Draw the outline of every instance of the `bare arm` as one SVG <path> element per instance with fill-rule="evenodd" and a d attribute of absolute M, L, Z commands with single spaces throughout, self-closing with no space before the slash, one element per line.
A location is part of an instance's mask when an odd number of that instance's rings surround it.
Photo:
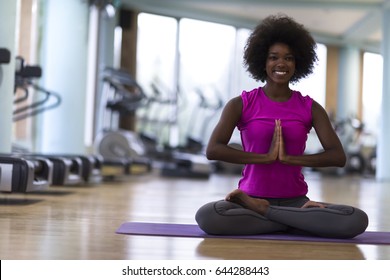
<path fill-rule="evenodd" d="M 268 154 L 261 154 L 246 152 L 227 146 L 230 140 L 234 130 L 241 116 L 242 106 L 242 101 L 241 97 L 235 97 L 228 102 L 223 110 L 219 121 L 213 131 L 210 138 L 206 151 L 207 158 L 211 160 L 217 160 L 241 164 L 252 164 L 269 163 L 275 161 L 278 155 L 277 132 L 275 128 L 274 139 L 270 146 L 270 150 Z"/>
<path fill-rule="evenodd" d="M 279 160 L 284 163 L 294 165 L 298 165 L 310 167 L 328 167 L 332 166 L 343 167 L 346 162 L 346 156 L 342 145 L 336 133 L 333 128 L 328 116 L 324 108 L 316 102 L 314 100 L 312 107 L 313 125 L 324 151 L 315 154 L 298 156 L 285 155 L 283 139 L 281 138 L 279 150 Z M 282 126 L 279 130 L 281 135 Z"/>

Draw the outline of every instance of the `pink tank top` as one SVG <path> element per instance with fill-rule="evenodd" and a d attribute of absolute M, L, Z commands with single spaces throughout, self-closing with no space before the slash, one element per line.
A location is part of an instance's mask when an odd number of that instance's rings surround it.
<path fill-rule="evenodd" d="M 275 125 L 275 119 L 281 119 L 282 129 L 286 152 L 291 155 L 302 155 L 305 149 L 307 137 L 312 125 L 312 116 L 311 111 L 313 100 L 308 96 L 303 96 L 297 91 L 293 91 L 289 100 L 285 102 L 276 102 L 267 97 L 261 87 L 248 92 L 244 91 L 241 96 L 243 104 L 241 118 L 238 123 L 237 127 L 241 134 L 241 138 L 244 151 L 264 154 L 268 152 L 271 144 Z M 277 161 L 270 164 L 246 164 L 243 170 L 242 177 L 239 182 L 239 188 L 248 194 L 253 196 L 269 198 L 290 198 L 305 195 L 309 191 L 302 172 L 302 167 L 283 164 Z"/>

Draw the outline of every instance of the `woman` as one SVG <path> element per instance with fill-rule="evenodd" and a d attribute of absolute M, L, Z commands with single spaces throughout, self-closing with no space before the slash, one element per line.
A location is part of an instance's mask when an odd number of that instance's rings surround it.
<path fill-rule="evenodd" d="M 276 232 L 285 232 L 307 234 L 333 238 L 351 238 L 364 232 L 368 225 L 368 217 L 362 210 L 349 206 L 315 202 L 307 198 L 308 188 L 302 173 L 302 167 L 325 167 L 334 166 L 341 167 L 345 165 L 346 157 L 341 143 L 333 128 L 324 108 L 308 96 L 304 96 L 298 91 L 290 90 L 290 83 L 294 83 L 312 73 L 316 60 L 316 43 L 310 34 L 303 26 L 287 16 L 278 15 L 268 17 L 254 29 L 248 40 L 244 54 L 244 61 L 248 71 L 257 81 L 265 82 L 265 86 L 249 91 L 245 91 L 240 95 L 230 100 L 226 105 L 208 143 L 207 152 L 208 159 L 241 164 L 245 164 L 237 189 L 228 194 L 224 200 L 208 203 L 199 209 L 195 218 L 201 229 L 210 234 L 231 235 L 257 234 Z M 307 135 L 313 126 L 323 147 L 323 152 L 309 155 L 304 154 Z M 227 146 L 236 126 L 241 134 L 243 151 Z"/>

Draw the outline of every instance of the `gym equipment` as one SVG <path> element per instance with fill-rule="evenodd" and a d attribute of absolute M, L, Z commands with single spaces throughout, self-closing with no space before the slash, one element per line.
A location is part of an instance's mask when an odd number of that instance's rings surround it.
<path fill-rule="evenodd" d="M 335 167 L 318 168 L 312 169 L 327 174 L 343 175 L 349 173 L 364 174 L 366 171 L 371 172 L 372 164 L 375 164 L 375 157 L 371 155 L 366 156 L 364 152 L 365 147 L 363 142 L 364 132 L 364 125 L 359 119 L 352 117 L 347 117 L 347 118 L 334 122 L 334 128 L 344 148 L 346 155 L 347 159 L 345 167 L 341 168 Z"/>
<path fill-rule="evenodd" d="M 101 156 L 95 155 L 78 155 L 80 156 L 72 155 L 67 155 L 67 157 L 79 157 L 82 163 L 81 176 L 84 182 L 91 183 L 97 183 L 101 181 L 102 180 L 102 176 L 101 172 L 103 159 L 102 160 Z"/>
<path fill-rule="evenodd" d="M 208 179 L 215 170 L 215 161 L 211 161 L 206 158 L 204 151 L 205 146 L 203 142 L 206 137 L 207 129 L 212 119 L 222 106 L 223 102 L 216 90 L 212 88 L 212 93 L 208 92 L 209 98 L 207 98 L 205 92 L 198 87 L 195 91 L 199 101 L 198 106 L 194 107 L 189 117 L 187 136 L 185 145 L 176 147 L 168 147 L 167 149 L 171 151 L 170 159 L 168 161 L 164 162 L 161 168 L 161 173 L 163 176 L 174 177 L 183 177 Z M 194 137 L 193 131 L 198 127 L 198 137 Z M 214 96 L 216 98 L 215 102 L 210 102 L 210 96 Z M 185 108 L 187 106 L 181 106 Z"/>
<path fill-rule="evenodd" d="M 23 157 L 12 155 L 0 155 L 0 168 L 1 172 L 0 183 L 0 192 L 12 192 L 19 193 L 39 191 L 47 189 L 52 182 L 52 163 L 47 159 L 40 157 L 31 158 L 27 156 Z"/>
<path fill-rule="evenodd" d="M 177 116 L 173 113 L 179 101 L 177 96 L 172 96 L 168 89 L 163 91 L 159 88 L 163 86 L 156 80 L 150 85 L 152 94 L 147 95 L 145 104 L 140 108 L 141 112 L 137 111 L 138 134 L 140 139 L 145 147 L 147 156 L 153 158 L 155 162 L 160 161 L 166 161 L 170 159 L 172 154 L 172 149 L 169 143 L 169 131 L 172 126 L 176 125 L 177 121 Z M 164 93 L 168 90 L 168 94 Z"/>
<path fill-rule="evenodd" d="M 201 153 L 205 146 L 204 139 L 206 139 L 207 129 L 209 127 L 210 123 L 215 116 L 223 106 L 223 101 L 217 89 L 209 87 L 202 88 L 196 88 L 194 91 L 199 100 L 198 105 L 194 107 L 192 113 L 190 117 L 190 122 L 188 126 L 186 145 L 182 149 L 187 152 L 192 153 Z M 197 129 L 199 135 L 195 136 L 194 133 Z M 214 97 L 214 101 L 213 103 L 212 97 Z"/>
<path fill-rule="evenodd" d="M 32 192 L 40 190 L 44 190 L 48 188 L 52 181 L 52 166 L 51 162 L 44 158 L 39 157 L 35 158 L 14 156 L 15 155 L 0 155 L 0 192 Z M 0 64 L 10 62 L 10 52 L 6 49 L 0 48 Z"/>
<path fill-rule="evenodd" d="M 136 138 L 134 134 L 125 130 L 119 130 L 115 131 L 105 130 L 95 138 L 95 142 L 99 143 L 98 150 L 99 155 L 103 158 L 102 162 L 102 166 L 108 168 L 104 168 L 104 177 L 121 176 L 134 175 L 148 173 L 152 168 L 151 161 L 145 157 L 145 153 L 141 143 L 138 138 Z M 115 165 L 117 166 L 116 171 L 111 174 L 110 173 Z M 138 155 L 137 151 L 140 152 Z"/>
<path fill-rule="evenodd" d="M 110 181 L 119 179 L 124 178 L 129 175 L 134 174 L 136 173 L 131 171 L 131 161 L 125 159 L 121 160 L 122 159 L 115 159 L 111 160 L 106 158 L 102 160 L 100 172 L 104 180 L 110 180 Z"/>
<path fill-rule="evenodd" d="M 24 95 L 21 97 L 15 98 L 14 104 L 18 104 L 17 109 L 14 110 L 13 115 L 13 120 L 18 121 L 34 116 L 47 110 L 56 108 L 56 107 L 60 106 L 62 100 L 60 96 L 56 93 L 52 91 L 49 91 L 33 83 L 33 79 L 41 78 L 42 74 L 42 70 L 40 66 L 35 66 L 25 65 L 24 59 L 21 57 L 16 57 L 15 88 L 15 94 L 18 88 L 23 91 Z M 31 86 L 34 90 L 39 93 L 44 94 L 43 98 L 25 106 L 19 105 L 23 102 L 28 100 L 29 94 L 29 89 Z M 53 100 L 50 105 L 47 105 L 50 99 Z"/>
<path fill-rule="evenodd" d="M 147 154 L 155 160 L 156 165 L 160 170 L 161 176 L 172 177 L 201 178 L 208 179 L 214 168 L 211 163 L 202 152 L 203 147 L 203 143 L 193 138 L 187 140 L 185 145 L 181 146 L 170 146 L 169 141 L 166 143 L 157 137 L 162 137 L 165 128 L 170 129 L 170 126 L 176 126 L 178 119 L 178 103 L 181 102 L 180 108 L 182 113 L 188 112 L 188 108 L 184 105 L 190 103 L 180 93 L 176 95 L 166 89 L 162 90 L 162 86 L 160 82 L 156 81 L 151 84 L 153 95 L 147 98 L 146 106 L 140 120 L 143 122 L 143 126 L 148 128 L 152 127 L 154 131 L 155 136 L 149 134 L 141 133 L 140 137 L 146 148 Z M 201 109 L 207 109 L 207 105 L 202 108 L 195 108 L 190 118 L 193 123 Z M 205 99 L 201 99 L 202 105 L 206 104 Z M 192 131 L 192 125 L 188 125 L 189 131 Z M 208 123 L 206 116 L 205 123 Z M 201 135 L 204 130 L 201 128 Z"/>
<path fill-rule="evenodd" d="M 349 173 L 356 173 L 363 174 L 366 168 L 367 164 L 362 152 L 363 145 L 361 139 L 363 131 L 364 125 L 361 121 L 356 118 L 347 118 L 337 124 L 336 128 L 336 132 L 340 135 L 341 140 L 347 155 L 347 161 L 345 169 Z"/>
<path fill-rule="evenodd" d="M 34 116 L 47 110 L 58 107 L 61 103 L 61 97 L 55 93 L 47 90 L 33 83 L 33 80 L 42 77 L 42 67 L 26 65 L 24 59 L 19 56 L 16 59 L 15 84 L 15 94 L 18 88 L 23 91 L 24 95 L 21 97 L 15 98 L 14 102 L 17 106 L 13 113 L 13 119 L 15 122 Z M 13 148 L 14 154 L 13 156 L 24 157 L 43 157 L 51 161 L 53 170 L 52 185 L 78 184 L 82 182 L 81 175 L 81 160 L 76 157 L 72 159 L 64 157 L 51 155 L 35 154 L 28 153 L 22 149 L 16 146 Z M 37 93 L 44 93 L 44 98 L 26 105 L 22 105 L 20 104 L 28 100 L 30 88 L 34 88 Z M 54 103 L 48 106 L 46 104 L 53 96 L 55 99 Z"/>
<path fill-rule="evenodd" d="M 91 155 L 83 155 L 61 154 L 32 154 L 32 156 L 42 156 L 53 162 L 53 185 L 74 185 L 84 183 L 96 183 L 101 181 L 102 177 L 101 171 L 102 165 L 102 160 L 99 156 Z"/>
<path fill-rule="evenodd" d="M 97 152 L 105 158 L 130 159 L 139 163 L 140 159 L 143 166 L 151 166 L 150 158 L 153 158 L 155 165 L 161 168 L 161 175 L 165 176 L 176 177 L 209 178 L 212 168 L 210 163 L 204 155 L 197 155 L 181 152 L 177 149 L 164 147 L 160 148 L 155 140 L 145 141 L 147 138 L 141 136 L 133 131 L 127 131 L 112 127 L 115 114 L 122 114 L 133 113 L 140 107 L 154 103 L 163 106 L 172 104 L 172 100 L 158 98 L 158 94 L 151 98 L 147 98 L 143 90 L 130 74 L 123 70 L 108 68 L 104 73 L 103 80 L 104 84 L 100 107 L 107 116 L 107 110 L 110 116 L 106 119 L 110 128 L 106 129 L 96 137 L 95 145 Z M 171 119 L 166 122 L 172 124 Z M 146 159 L 146 163 L 141 161 Z"/>
<path fill-rule="evenodd" d="M 214 170 L 213 166 L 207 158 L 203 155 L 192 154 L 188 153 L 174 151 L 171 156 L 171 159 L 163 163 L 163 165 L 161 168 L 161 175 L 168 177 L 180 177 L 189 178 L 208 179 Z"/>
<path fill-rule="evenodd" d="M 139 137 L 135 132 L 118 128 L 116 124 L 118 115 L 123 114 L 134 113 L 136 109 L 143 105 L 145 101 L 145 95 L 142 89 L 126 71 L 107 67 L 103 73 L 103 86 L 102 95 L 99 108 L 100 123 L 105 127 L 95 138 L 94 144 L 96 153 L 102 156 L 104 165 L 106 163 L 110 166 L 104 170 L 111 170 L 115 163 L 119 167 L 123 164 L 125 171 L 123 175 L 138 174 L 142 174 L 151 171 L 152 164 L 150 159 L 146 155 L 146 149 L 143 143 Z"/>
<path fill-rule="evenodd" d="M 75 185 L 79 184 L 84 183 L 82 176 L 82 160 L 78 157 L 70 157 L 55 155 L 39 154 L 35 154 L 37 155 L 32 154 L 32 156 L 39 156 L 44 157 L 51 161 L 53 165 L 53 176 L 52 185 Z"/>
<path fill-rule="evenodd" d="M 376 167 L 377 163 L 376 160 L 377 156 L 376 151 L 377 147 L 375 146 L 374 146 L 371 152 L 368 157 L 368 171 L 372 174 L 376 174 Z"/>
<path fill-rule="evenodd" d="M 11 54 L 9 50 L 5 48 L 0 48 L 0 64 L 8 64 L 10 62 Z"/>
<path fill-rule="evenodd" d="M 17 89 L 23 90 L 24 94 L 20 97 L 15 98 L 14 102 L 17 106 L 13 113 L 13 121 L 19 121 L 31 117 L 57 107 L 61 104 L 61 97 L 56 93 L 47 90 L 33 83 L 33 79 L 42 77 L 42 67 L 25 65 L 23 57 L 16 57 L 15 85 L 15 94 Z M 52 162 L 53 174 L 52 185 L 75 185 L 83 183 L 96 182 L 102 178 L 99 173 L 100 163 L 100 158 L 96 156 L 49 154 L 32 154 L 22 148 L 13 146 L 14 156 L 25 157 L 43 157 Z M 20 104 L 28 100 L 30 87 L 34 89 L 36 93 L 44 94 L 44 98 L 26 105 Z M 50 106 L 46 104 L 52 99 Z"/>

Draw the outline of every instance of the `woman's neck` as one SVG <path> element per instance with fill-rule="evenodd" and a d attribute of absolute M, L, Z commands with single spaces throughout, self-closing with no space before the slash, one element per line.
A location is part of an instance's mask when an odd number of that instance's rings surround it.
<path fill-rule="evenodd" d="M 267 82 L 267 84 L 262 87 L 262 88 L 264 92 L 271 100 L 279 102 L 283 102 L 289 100 L 289 99 L 291 96 L 291 90 L 288 85 L 268 84 Z"/>

